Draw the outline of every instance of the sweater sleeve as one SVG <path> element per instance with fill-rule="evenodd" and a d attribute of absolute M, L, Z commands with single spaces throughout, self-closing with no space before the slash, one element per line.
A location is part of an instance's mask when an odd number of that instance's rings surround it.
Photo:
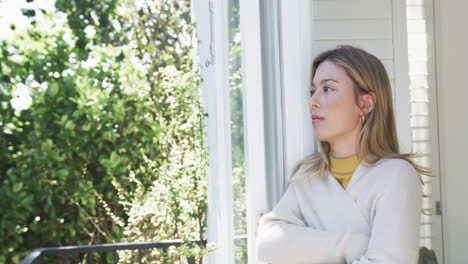
<path fill-rule="evenodd" d="M 366 235 L 350 231 L 341 233 L 321 230 L 306 225 L 300 210 L 295 193 L 294 186 L 291 185 L 272 211 L 265 215 L 260 219 L 256 244 L 257 255 L 259 260 L 274 264 L 281 263 L 341 263 L 345 262 L 349 264 L 352 259 L 356 259 L 364 253 L 367 247 L 369 239 Z"/>
<path fill-rule="evenodd" d="M 376 202 L 376 211 L 367 253 L 358 259 L 353 261 L 352 264 L 367 264 L 372 263 L 385 264 L 416 263 L 419 250 L 419 234 L 420 214 L 422 206 L 422 188 L 418 173 L 409 163 L 405 163 L 390 179 L 385 190 Z"/>

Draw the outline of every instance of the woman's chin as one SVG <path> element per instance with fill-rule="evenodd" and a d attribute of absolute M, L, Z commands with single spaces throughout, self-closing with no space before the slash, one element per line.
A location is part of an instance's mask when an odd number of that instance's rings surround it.
<path fill-rule="evenodd" d="M 316 140 L 319 141 L 327 141 L 327 139 L 326 135 L 324 135 L 320 133 L 315 132 L 315 133 L 314 135 Z"/>
<path fill-rule="evenodd" d="M 323 133 L 326 132 L 323 127 L 319 126 L 314 126 L 313 129 L 314 136 L 317 140 L 321 141 L 325 138 L 327 133 Z"/>

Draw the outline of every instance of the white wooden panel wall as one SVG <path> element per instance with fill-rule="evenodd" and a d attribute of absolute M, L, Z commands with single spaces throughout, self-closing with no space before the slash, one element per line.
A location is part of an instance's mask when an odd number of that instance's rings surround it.
<path fill-rule="evenodd" d="M 362 48 L 375 55 L 383 62 L 388 73 L 393 87 L 394 87 L 394 62 L 392 18 L 392 5 L 391 0 L 354 0 L 350 1 L 340 0 L 314 0 L 313 8 L 314 12 L 313 23 L 313 52 L 315 57 L 321 52 L 341 44 L 348 44 Z"/>
<path fill-rule="evenodd" d="M 432 0 L 407 0 L 408 44 L 409 67 L 410 79 L 411 123 L 412 145 L 414 151 L 420 152 L 422 156 L 416 160 L 419 164 L 433 168 L 434 177 L 423 177 L 425 184 L 422 191 L 430 197 L 424 199 L 423 204 L 423 209 L 433 214 L 432 216 L 422 215 L 420 232 L 421 238 L 421 245 L 435 250 L 440 264 L 443 260 L 442 245 L 442 221 L 441 216 L 436 216 L 434 210 L 435 202 L 440 200 L 440 184 L 438 138 L 438 129 L 436 94 L 434 38 L 433 9 Z"/>

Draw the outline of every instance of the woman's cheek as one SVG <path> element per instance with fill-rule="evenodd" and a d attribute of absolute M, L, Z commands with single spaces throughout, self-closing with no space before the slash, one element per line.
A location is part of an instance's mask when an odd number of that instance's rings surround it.
<path fill-rule="evenodd" d="M 327 105 L 328 112 L 328 116 L 333 119 L 333 123 L 341 128 L 346 129 L 353 126 L 354 120 L 354 115 L 356 108 L 354 101 L 349 103 L 349 100 L 338 100 L 341 98 L 330 98 Z"/>

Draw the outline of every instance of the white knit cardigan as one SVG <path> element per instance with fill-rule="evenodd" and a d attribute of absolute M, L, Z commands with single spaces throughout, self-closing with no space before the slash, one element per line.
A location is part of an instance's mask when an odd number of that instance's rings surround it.
<path fill-rule="evenodd" d="M 256 242 L 256 249 L 259 260 L 274 264 L 281 263 L 295 264 L 304 263 L 341 263 L 364 264 L 372 263 L 387 264 L 411 264 L 417 261 L 419 245 L 419 228 L 422 203 L 422 187 L 418 173 L 410 163 L 401 159 L 382 159 L 372 166 L 363 161 L 356 169 L 346 189 L 329 173 L 326 178 L 315 175 L 307 175 L 290 184 L 281 199 L 271 212 L 267 213 L 260 219 Z M 298 173 L 302 173 L 305 169 L 300 169 Z"/>

